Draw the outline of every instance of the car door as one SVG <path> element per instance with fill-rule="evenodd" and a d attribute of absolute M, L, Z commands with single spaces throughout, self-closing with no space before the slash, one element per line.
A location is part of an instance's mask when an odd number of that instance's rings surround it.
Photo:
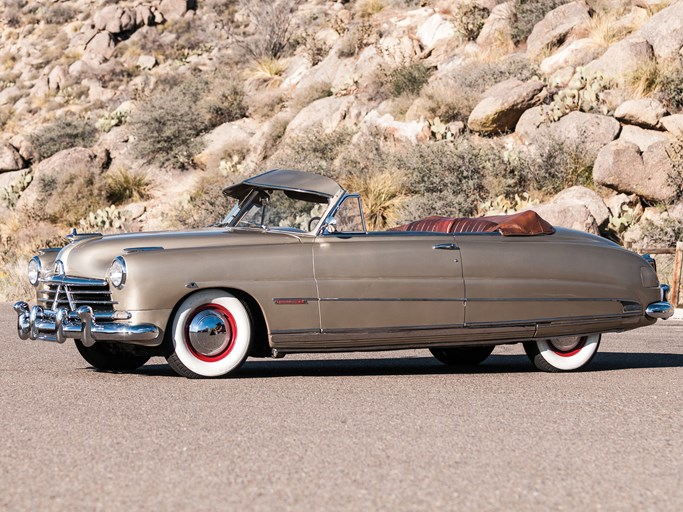
<path fill-rule="evenodd" d="M 433 336 L 432 330 L 448 331 L 462 328 L 464 321 L 465 297 L 459 249 L 452 235 L 436 233 L 376 232 L 349 231 L 343 222 L 337 225 L 337 232 L 319 235 L 313 245 L 314 278 L 317 284 L 322 333 L 329 339 L 349 340 L 352 334 L 358 334 L 357 338 L 372 343 L 372 339 L 400 339 L 396 332 L 410 333 L 413 340 Z"/>

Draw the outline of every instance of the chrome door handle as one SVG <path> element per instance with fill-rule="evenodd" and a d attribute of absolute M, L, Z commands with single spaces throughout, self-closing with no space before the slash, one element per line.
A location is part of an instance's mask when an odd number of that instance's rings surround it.
<path fill-rule="evenodd" d="M 457 250 L 458 246 L 454 243 L 445 243 L 441 244 L 433 245 L 433 249 L 448 250 Z"/>

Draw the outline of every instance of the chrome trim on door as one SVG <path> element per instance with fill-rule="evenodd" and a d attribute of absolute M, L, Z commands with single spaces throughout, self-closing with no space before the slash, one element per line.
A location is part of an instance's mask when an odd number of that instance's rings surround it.
<path fill-rule="evenodd" d="M 460 248 L 454 243 L 440 243 L 442 244 L 437 244 L 433 246 L 433 249 L 438 250 L 457 250 Z"/>

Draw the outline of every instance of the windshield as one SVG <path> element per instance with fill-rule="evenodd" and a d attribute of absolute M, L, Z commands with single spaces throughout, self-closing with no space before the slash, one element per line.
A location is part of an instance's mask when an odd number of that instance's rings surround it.
<path fill-rule="evenodd" d="M 251 193 L 238 207 L 235 211 L 231 212 L 232 216 L 228 221 L 228 225 L 238 227 L 286 230 L 300 232 L 308 232 L 315 229 L 328 206 L 328 201 L 319 196 L 291 191 L 273 190 L 259 190 Z"/>

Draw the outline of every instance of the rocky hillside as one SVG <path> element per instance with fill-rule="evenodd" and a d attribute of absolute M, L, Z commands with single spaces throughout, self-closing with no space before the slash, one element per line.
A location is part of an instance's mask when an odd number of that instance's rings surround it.
<path fill-rule="evenodd" d="M 67 228 L 108 231 L 205 225 L 219 219 L 227 208 L 219 189 L 232 182 L 274 166 L 295 167 L 329 175 L 362 194 L 373 226 L 378 229 L 427 214 L 474 215 L 534 208 L 552 223 L 608 236 L 621 243 L 670 245 L 683 235 L 683 1 L 663 0 L 353 0 L 341 3 L 318 0 L 129 0 L 0 0 L 0 301 L 20 297 L 26 257 L 41 246 L 61 244 Z"/>

